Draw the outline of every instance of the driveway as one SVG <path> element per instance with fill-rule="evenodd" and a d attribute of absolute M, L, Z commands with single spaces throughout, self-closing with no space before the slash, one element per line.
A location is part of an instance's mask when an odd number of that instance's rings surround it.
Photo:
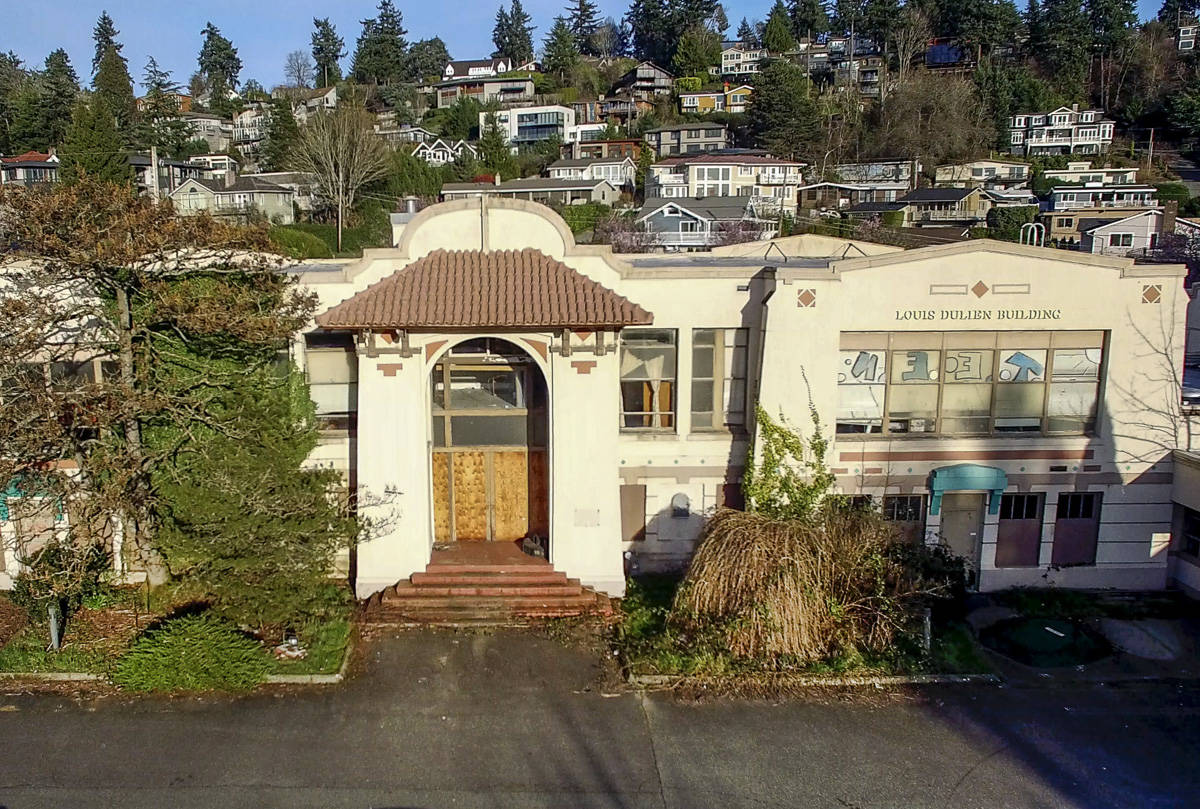
<path fill-rule="evenodd" d="M 1168 168 L 1180 177 L 1180 181 L 1185 185 L 1192 196 L 1200 196 L 1200 167 L 1193 161 L 1176 154 L 1168 162 Z"/>
<path fill-rule="evenodd" d="M 596 657 L 545 637 L 513 631 L 473 634 L 412 630 L 375 641 L 368 649 L 364 674 L 336 688 L 235 699 L 70 699 L 19 695 L 0 695 L 0 805 L 9 809 L 41 807 L 438 807 L 715 807 L 896 807 L 1139 807 L 1146 809 L 1194 805 L 1200 778 L 1200 687 L 1174 684 L 1040 688 L 943 687 L 916 694 L 769 702 L 680 703 L 662 694 L 608 693 L 596 685 Z"/>

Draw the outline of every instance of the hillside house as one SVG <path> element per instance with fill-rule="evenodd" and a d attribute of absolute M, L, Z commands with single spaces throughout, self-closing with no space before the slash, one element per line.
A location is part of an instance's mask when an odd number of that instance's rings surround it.
<path fill-rule="evenodd" d="M 637 220 L 644 228 L 652 243 L 669 251 L 684 250 L 706 250 L 725 243 L 735 236 L 743 240 L 771 237 L 777 231 L 771 219 L 759 219 L 749 197 L 715 197 L 667 199 L 650 197 L 646 200 L 639 212 Z"/>
<path fill-rule="evenodd" d="M 203 211 L 215 216 L 225 216 L 248 220 L 260 216 L 275 224 L 291 224 L 295 221 L 293 205 L 295 194 L 291 189 L 263 180 L 247 176 L 239 176 L 232 172 L 227 172 L 223 180 L 187 179 L 169 195 L 175 206 L 176 212 L 181 215 L 193 215 Z"/>
<path fill-rule="evenodd" d="M 420 142 L 412 152 L 414 156 L 433 166 L 439 166 L 454 162 L 465 153 L 474 158 L 478 157 L 476 147 L 464 140 L 453 141 L 449 139 L 437 138 L 431 142 Z"/>
<path fill-rule="evenodd" d="M 678 198 L 688 197 L 735 196 L 749 197 L 762 212 L 768 209 L 796 213 L 797 191 L 803 183 L 803 163 L 759 155 L 719 153 L 702 153 L 665 158 L 650 166 L 646 182 L 647 197 Z"/>
<path fill-rule="evenodd" d="M 690 154 L 728 148 L 730 143 L 728 128 L 723 124 L 686 123 L 661 127 L 645 131 L 643 136 L 646 142 L 659 158 L 675 155 Z"/>
<path fill-rule="evenodd" d="M 749 85 L 741 85 L 734 87 L 726 87 L 721 90 L 710 92 L 680 92 L 679 97 L 680 109 L 681 113 L 710 114 L 715 112 L 744 113 L 751 99 L 753 88 Z"/>
<path fill-rule="evenodd" d="M 935 184 L 945 187 L 964 187 L 1003 188 L 1025 184 L 1029 182 L 1031 175 L 1029 164 L 1024 163 L 989 160 L 978 160 L 964 163 L 938 166 L 935 171 Z"/>
<path fill-rule="evenodd" d="M 1157 191 L 1155 187 L 1147 185 L 1103 185 L 1096 182 L 1082 186 L 1057 186 L 1051 189 L 1051 206 L 1054 211 L 1085 208 L 1107 207 L 1124 208 L 1145 208 L 1157 206 Z"/>
<path fill-rule="evenodd" d="M 547 169 L 548 177 L 556 179 L 581 179 L 606 180 L 618 189 L 632 190 L 636 174 L 636 165 L 630 157 L 613 157 L 611 158 L 586 158 L 577 160 L 561 159 L 551 164 Z"/>
<path fill-rule="evenodd" d="M 1013 154 L 1030 156 L 1079 153 L 1086 154 L 1100 154 L 1108 151 L 1112 144 L 1115 122 L 1105 117 L 1104 111 L 1097 109 L 1078 110 L 1078 105 L 1060 107 L 1047 113 L 1019 113 L 1009 118 L 1010 141 L 1009 151 Z"/>
<path fill-rule="evenodd" d="M 633 99 L 652 103 L 657 96 L 670 95 L 674 90 L 674 74 L 649 61 L 643 61 L 633 67 L 615 82 L 611 91 L 613 95 L 627 95 Z"/>
<path fill-rule="evenodd" d="M 53 151 L 43 153 L 31 150 L 16 156 L 0 157 L 0 182 L 6 185 L 13 184 L 32 186 L 40 184 L 57 182 L 58 178 L 59 159 Z"/>
<path fill-rule="evenodd" d="M 536 177 L 492 183 L 445 183 L 442 189 L 442 198 L 447 201 L 466 198 L 491 197 L 504 197 L 546 204 L 577 205 L 593 202 L 611 206 L 620 201 L 620 190 L 607 180 L 598 179 L 543 178 Z"/>
<path fill-rule="evenodd" d="M 1066 183 L 1112 185 L 1132 185 L 1136 183 L 1138 171 L 1136 167 L 1117 168 L 1105 167 L 1095 169 L 1090 161 L 1068 162 L 1066 169 L 1047 169 L 1043 171 L 1044 178 L 1048 181 L 1058 183 Z"/>

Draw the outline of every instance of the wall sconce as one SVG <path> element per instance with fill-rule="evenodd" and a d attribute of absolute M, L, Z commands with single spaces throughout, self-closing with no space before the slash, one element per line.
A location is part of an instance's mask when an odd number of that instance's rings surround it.
<path fill-rule="evenodd" d="M 673 518 L 687 518 L 690 514 L 690 502 L 688 496 L 683 493 L 676 493 L 671 500 L 671 510 Z"/>

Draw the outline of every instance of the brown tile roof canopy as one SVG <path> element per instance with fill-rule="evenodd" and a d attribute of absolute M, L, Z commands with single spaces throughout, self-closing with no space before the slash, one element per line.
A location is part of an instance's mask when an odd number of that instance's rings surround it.
<path fill-rule="evenodd" d="M 564 264 L 534 249 L 489 252 L 436 250 L 316 317 L 317 324 L 327 329 L 380 328 L 414 329 L 486 327 L 511 329 L 522 328 L 618 327 L 653 323 L 651 313 Z"/>

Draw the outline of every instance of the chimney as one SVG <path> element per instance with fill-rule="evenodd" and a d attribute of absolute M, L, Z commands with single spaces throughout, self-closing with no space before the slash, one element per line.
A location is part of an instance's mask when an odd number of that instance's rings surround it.
<path fill-rule="evenodd" d="M 497 172 L 494 176 L 494 185 L 498 187 L 501 183 L 501 175 Z"/>
<path fill-rule="evenodd" d="M 1161 226 L 1160 237 L 1166 235 L 1174 233 L 1175 229 L 1179 203 L 1178 200 L 1170 200 L 1163 203 L 1163 213 Z"/>
<path fill-rule="evenodd" d="M 410 195 L 403 198 L 404 208 L 404 213 L 411 215 L 415 215 L 418 211 L 418 197 Z"/>
<path fill-rule="evenodd" d="M 1077 103 L 1072 103 L 1071 108 L 1073 112 L 1078 112 L 1079 110 L 1079 104 Z"/>
<path fill-rule="evenodd" d="M 237 178 L 237 170 L 231 164 L 226 170 L 224 176 L 224 186 L 227 190 L 231 188 L 236 184 Z"/>

